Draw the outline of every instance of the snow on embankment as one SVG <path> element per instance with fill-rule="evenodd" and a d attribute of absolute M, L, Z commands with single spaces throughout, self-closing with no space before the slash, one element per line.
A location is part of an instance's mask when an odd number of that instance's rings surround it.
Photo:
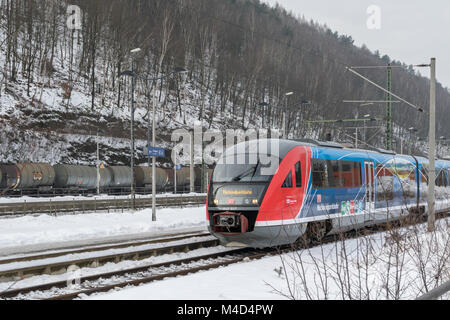
<path fill-rule="evenodd" d="M 59 216 L 55 217 L 47 215 L 35 217 L 27 216 L 18 218 L 0 219 L 0 250 L 6 247 L 32 245 L 43 243 L 71 241 L 93 239 L 104 237 L 121 236 L 129 234 L 150 233 L 156 236 L 161 232 L 183 230 L 191 228 L 196 229 L 205 227 L 205 207 L 193 207 L 191 208 L 174 208 L 158 209 L 157 214 L 157 221 L 152 223 L 152 209 L 147 209 L 134 213 L 130 212 L 105 214 L 86 214 Z"/>

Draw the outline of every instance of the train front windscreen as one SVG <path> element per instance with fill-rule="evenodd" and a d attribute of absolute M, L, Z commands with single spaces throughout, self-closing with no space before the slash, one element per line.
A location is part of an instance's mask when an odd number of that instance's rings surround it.
<path fill-rule="evenodd" d="M 279 158 L 271 156 L 263 160 L 248 161 L 249 156 L 244 163 L 239 163 L 235 157 L 226 157 L 217 165 L 214 171 L 211 183 L 209 197 L 209 205 L 211 209 L 216 208 L 232 209 L 234 207 L 247 207 L 252 208 L 259 207 L 265 192 L 279 164 Z"/>

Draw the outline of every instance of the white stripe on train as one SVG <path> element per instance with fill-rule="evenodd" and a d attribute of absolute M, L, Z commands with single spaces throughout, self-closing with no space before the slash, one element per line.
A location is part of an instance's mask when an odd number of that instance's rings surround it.
<path fill-rule="evenodd" d="M 348 215 L 343 215 L 340 213 L 332 214 L 328 214 L 310 217 L 294 219 L 279 220 L 267 221 L 256 221 L 255 227 L 278 226 L 286 225 L 307 223 L 309 222 L 326 220 L 330 219 L 343 218 L 354 217 L 364 215 L 381 215 L 379 214 L 387 215 L 386 208 L 379 208 L 369 213 L 367 210 L 363 210 L 362 212 Z M 450 209 L 450 200 L 436 200 L 436 210 Z M 403 205 L 391 207 L 388 209 L 392 212 L 398 212 L 403 209 L 407 209 L 416 207 L 416 204 L 412 204 L 408 205 Z M 423 202 L 418 205 L 422 206 L 427 207 L 427 203 Z"/>

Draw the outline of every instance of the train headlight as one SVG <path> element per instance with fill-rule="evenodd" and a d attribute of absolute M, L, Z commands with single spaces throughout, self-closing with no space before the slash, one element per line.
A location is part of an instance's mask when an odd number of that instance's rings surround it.
<path fill-rule="evenodd" d="M 212 202 L 216 205 L 220 204 L 219 203 L 219 200 L 217 199 L 216 199 Z"/>
<path fill-rule="evenodd" d="M 259 202 L 258 199 L 253 199 L 252 202 L 254 205 L 258 205 Z"/>

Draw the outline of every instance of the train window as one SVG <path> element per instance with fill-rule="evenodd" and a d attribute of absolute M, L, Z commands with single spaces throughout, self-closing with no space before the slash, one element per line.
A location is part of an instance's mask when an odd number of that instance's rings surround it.
<path fill-rule="evenodd" d="M 421 170 L 421 182 L 428 184 L 428 170 L 423 166 L 422 165 L 420 172 Z"/>
<path fill-rule="evenodd" d="M 362 186 L 362 182 L 361 163 L 353 161 L 329 160 L 329 167 L 332 168 L 333 182 L 333 186 L 336 188 L 356 188 Z M 331 180 L 330 183 L 331 186 Z"/>
<path fill-rule="evenodd" d="M 436 180 L 436 186 L 441 187 L 446 187 L 447 185 L 445 170 L 442 169 L 439 171 L 439 168 L 436 168 L 436 172 L 439 172 L 437 175 Z"/>
<path fill-rule="evenodd" d="M 340 161 L 334 160 L 328 160 L 328 167 L 331 169 L 333 178 L 332 181 L 330 178 L 329 185 L 331 187 L 340 188 L 344 187 L 344 180 L 342 176 L 342 169 L 340 165 Z"/>
<path fill-rule="evenodd" d="M 295 168 L 296 186 L 297 188 L 302 187 L 302 183 L 301 168 L 301 163 L 299 162 L 297 162 L 296 166 L 295 164 Z"/>
<path fill-rule="evenodd" d="M 359 162 L 353 162 L 353 166 L 352 170 L 353 170 L 354 183 L 354 187 L 361 187 L 362 185 L 362 174 L 361 163 Z"/>
<path fill-rule="evenodd" d="M 392 173 L 390 170 L 379 164 L 376 171 L 377 179 L 377 201 L 386 201 L 394 199 L 394 178 Z"/>
<path fill-rule="evenodd" d="M 354 161 L 332 160 L 328 160 L 312 159 L 313 172 L 313 188 L 356 188 L 362 186 L 362 182 L 361 163 Z"/>
<path fill-rule="evenodd" d="M 290 171 L 284 182 L 282 186 L 282 188 L 292 188 L 293 186 L 292 175 L 292 171 Z"/>
<path fill-rule="evenodd" d="M 231 182 L 235 183 L 240 182 L 270 182 L 273 176 L 272 168 L 277 168 L 280 162 L 279 158 L 272 156 L 268 158 L 267 164 L 264 164 L 258 161 L 257 163 L 249 163 L 239 164 L 238 160 L 234 154 L 225 159 L 224 163 L 218 163 L 214 171 L 212 179 L 212 183 L 222 183 Z"/>
<path fill-rule="evenodd" d="M 316 159 L 312 159 L 312 172 L 313 184 L 313 188 L 326 188 L 329 186 L 328 179 L 328 175 L 327 162 L 324 160 Z"/>

